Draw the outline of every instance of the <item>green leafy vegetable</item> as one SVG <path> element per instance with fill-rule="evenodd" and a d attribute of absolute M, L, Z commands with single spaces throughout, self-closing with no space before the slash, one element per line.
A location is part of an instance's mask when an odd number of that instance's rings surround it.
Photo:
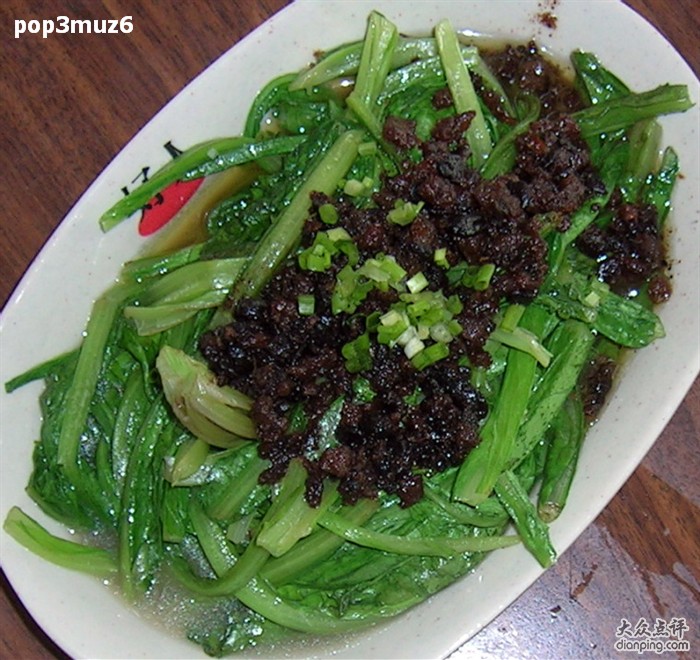
<path fill-rule="evenodd" d="M 480 102 L 473 86 L 469 72 L 463 60 L 458 40 L 453 28 L 447 20 L 443 20 L 435 27 L 435 34 L 442 63 L 454 102 L 458 113 L 473 112 L 474 117 L 467 131 L 467 138 L 473 154 L 474 163 L 478 166 L 489 156 L 492 148 L 491 137 L 481 107 Z"/>
<path fill-rule="evenodd" d="M 24 546 L 38 555 L 60 566 L 94 575 L 101 578 L 106 578 L 115 573 L 117 569 L 114 559 L 108 551 L 88 546 L 60 538 L 53 535 L 17 507 L 12 507 L 8 513 L 2 528 Z"/>

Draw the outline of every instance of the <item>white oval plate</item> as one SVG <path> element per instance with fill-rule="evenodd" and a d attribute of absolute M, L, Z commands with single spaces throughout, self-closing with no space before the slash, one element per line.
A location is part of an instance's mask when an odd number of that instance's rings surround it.
<path fill-rule="evenodd" d="M 155 167 L 164 159 L 162 145 L 172 138 L 179 146 L 241 131 L 246 110 L 258 89 L 275 75 L 300 68 L 312 59 L 312 52 L 362 37 L 368 12 L 376 7 L 407 33 L 423 34 L 442 17 L 449 17 L 456 27 L 519 42 L 534 37 L 553 55 L 564 60 L 575 47 L 594 52 L 636 91 L 667 82 L 688 84 L 693 100 L 700 99 L 697 79 L 673 48 L 647 23 L 621 3 L 560 1 L 555 7 L 559 26 L 551 32 L 536 20 L 543 4 L 533 1 L 473 2 L 298 0 L 245 38 L 191 83 L 144 128 L 95 181 L 60 226 L 18 286 L 0 318 L 1 351 L 0 382 L 77 344 L 93 300 L 115 277 L 123 261 L 135 254 L 142 243 L 130 221 L 104 236 L 95 219 L 121 195 L 120 188 L 145 161 Z M 678 150 L 683 173 L 676 191 L 672 248 L 675 296 L 660 310 L 668 337 L 631 358 L 600 423 L 589 433 L 567 509 L 551 529 L 554 544 L 561 554 L 601 511 L 634 470 L 676 409 L 700 369 L 698 182 L 699 174 L 698 106 L 687 113 L 663 119 L 664 141 Z M 169 635 L 131 611 L 98 581 L 54 566 L 30 554 L 2 532 L 0 536 L 0 555 L 7 577 L 38 624 L 72 657 L 179 658 L 203 656 L 200 650 L 186 641 Z M 445 657 L 518 597 L 543 572 L 524 549 L 516 547 L 493 553 L 477 571 L 401 617 L 350 639 L 332 640 L 287 651 L 291 657 L 334 656 L 341 658 Z M 60 527 L 45 518 L 23 491 L 30 473 L 32 444 L 39 432 L 38 384 L 32 384 L 9 396 L 0 391 L 0 518 L 4 519 L 9 508 L 18 504 L 58 534 Z M 58 295 L 53 283 L 63 282 Z"/>

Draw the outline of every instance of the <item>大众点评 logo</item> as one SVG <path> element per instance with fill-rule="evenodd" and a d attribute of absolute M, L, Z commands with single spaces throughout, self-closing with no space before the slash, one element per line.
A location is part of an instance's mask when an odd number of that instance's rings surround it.
<path fill-rule="evenodd" d="M 669 652 L 687 652 L 691 649 L 689 641 L 684 639 L 684 635 L 689 629 L 686 619 L 681 617 L 673 617 L 668 622 L 664 619 L 656 618 L 654 622 L 650 623 L 642 616 L 634 626 L 627 618 L 622 618 L 615 634 L 617 639 L 614 645 L 615 650 L 619 652 L 635 652 L 639 654 L 647 652 L 654 652 L 658 654 Z"/>

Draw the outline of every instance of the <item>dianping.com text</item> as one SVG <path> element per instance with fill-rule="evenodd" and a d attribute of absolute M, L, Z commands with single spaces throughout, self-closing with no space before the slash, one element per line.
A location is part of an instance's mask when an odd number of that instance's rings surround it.
<path fill-rule="evenodd" d="M 45 39 L 54 34 L 130 34 L 134 29 L 132 16 L 125 16 L 119 19 L 73 19 L 62 14 L 54 19 L 16 19 L 14 26 L 14 35 L 16 39 L 26 34 L 40 34 Z"/>
<path fill-rule="evenodd" d="M 669 652 L 681 652 L 686 653 L 690 651 L 690 642 L 687 640 L 680 640 L 668 639 L 664 640 L 658 639 L 626 639 L 622 638 L 617 640 L 614 645 L 615 650 L 622 652 L 634 652 L 640 654 L 650 652 L 658 654 Z"/>

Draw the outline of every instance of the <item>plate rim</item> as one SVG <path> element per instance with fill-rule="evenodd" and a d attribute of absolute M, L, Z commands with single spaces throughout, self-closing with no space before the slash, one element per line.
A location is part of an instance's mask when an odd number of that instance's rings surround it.
<path fill-rule="evenodd" d="M 30 266 L 15 287 L 2 311 L 0 318 L 0 337 L 8 314 L 7 310 L 14 306 L 19 298 L 23 296 L 26 288 L 30 285 L 30 281 L 35 270 L 41 262 L 44 255 L 53 249 L 55 244 L 60 238 L 59 234 L 67 220 L 73 218 L 80 213 L 79 208 L 84 202 L 85 198 L 91 194 L 94 189 L 99 190 L 101 183 L 116 160 L 120 158 L 126 149 L 130 147 L 149 126 L 156 122 L 161 114 L 181 95 L 187 92 L 198 79 L 214 67 L 221 66 L 221 62 L 233 51 L 256 38 L 265 30 L 269 28 L 270 21 L 281 20 L 279 17 L 296 7 L 304 4 L 309 5 L 314 0 L 299 0 L 281 10 L 242 39 L 225 52 L 195 78 L 171 101 L 167 104 L 150 120 L 135 135 L 105 168 L 90 186 L 86 190 L 52 233 Z M 683 389 L 685 395 L 700 371 L 700 349 L 695 353 L 694 360 L 697 364 L 694 373 L 690 370 L 683 373 L 679 386 Z M 624 476 L 620 475 L 619 484 L 614 493 L 607 498 L 606 502 L 610 501 L 620 487 L 627 479 L 638 463 L 637 462 L 629 468 Z M 666 44 L 670 45 L 661 34 L 652 27 L 648 22 L 627 6 L 620 3 L 627 10 L 647 24 Z M 666 410 L 657 425 L 662 429 L 676 408 Z M 7 578 L 20 598 L 24 601 L 13 581 L 10 574 L 6 571 Z M 357 6 L 375 6 L 383 3 L 371 2 L 360 2 Z M 679 59 L 693 76 L 692 72 L 683 58 L 678 54 Z M 588 526 L 589 522 L 573 537 L 576 538 Z M 0 563 L 6 568 L 3 559 L 0 555 Z M 570 544 L 569 543 L 562 549 L 562 553 Z M 2 447 L 2 439 L 0 439 L 0 450 Z M 3 503 L 2 509 L 4 513 L 5 502 Z M 41 624 L 42 629 L 46 630 L 45 626 Z M 502 609 L 513 601 L 509 601 Z M 35 619 L 34 614 L 27 608 Z M 464 642 L 463 638 L 458 645 Z M 64 646 L 58 641 L 59 646 Z M 649 446 L 653 446 L 653 441 Z M 697 86 L 697 77 L 695 81 Z M 50 634 L 53 639 L 56 638 Z"/>

